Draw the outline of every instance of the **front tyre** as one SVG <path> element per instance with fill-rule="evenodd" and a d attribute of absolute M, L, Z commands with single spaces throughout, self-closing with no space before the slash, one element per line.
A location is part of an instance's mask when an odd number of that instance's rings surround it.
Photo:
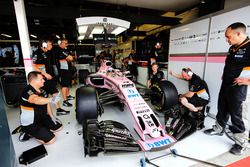
<path fill-rule="evenodd" d="M 87 119 L 97 119 L 98 115 L 98 111 L 97 94 L 95 88 L 86 86 L 85 86 L 78 88 L 76 91 L 76 118 L 79 124 L 82 124 L 85 128 L 84 124 L 86 124 Z"/>
<path fill-rule="evenodd" d="M 176 88 L 173 83 L 172 83 L 169 81 L 163 80 L 165 81 L 161 81 L 157 84 L 154 84 L 151 88 L 152 91 L 151 100 L 152 105 L 154 106 L 156 110 L 161 111 L 161 110 L 165 110 L 169 109 L 177 104 L 178 104 L 178 93 Z"/>

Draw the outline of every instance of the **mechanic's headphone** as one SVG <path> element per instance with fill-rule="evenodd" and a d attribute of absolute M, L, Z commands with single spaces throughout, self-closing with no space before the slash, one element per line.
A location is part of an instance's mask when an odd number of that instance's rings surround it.
<path fill-rule="evenodd" d="M 60 45 L 61 44 L 61 40 L 59 39 L 58 41 L 58 45 Z"/>
<path fill-rule="evenodd" d="M 48 46 L 47 42 L 43 41 L 45 42 L 42 42 L 42 46 L 43 48 L 47 48 Z"/>
<path fill-rule="evenodd" d="M 40 47 L 47 48 L 48 47 L 47 40 L 41 40 L 39 43 Z"/>
<path fill-rule="evenodd" d="M 191 69 L 187 68 L 183 68 L 182 71 L 186 72 L 188 76 L 192 77 L 191 76 L 193 75 L 193 71 L 192 73 Z"/>

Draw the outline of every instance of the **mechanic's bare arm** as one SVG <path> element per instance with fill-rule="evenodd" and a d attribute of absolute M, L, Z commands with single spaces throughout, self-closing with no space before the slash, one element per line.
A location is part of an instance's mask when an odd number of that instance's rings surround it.
<path fill-rule="evenodd" d="M 182 76 L 182 75 L 176 73 L 171 70 L 170 70 L 169 74 L 179 79 L 184 79 Z"/>
<path fill-rule="evenodd" d="M 74 60 L 73 56 L 69 55 L 66 57 L 66 61 L 72 62 Z"/>
<path fill-rule="evenodd" d="M 250 85 L 250 78 L 236 78 L 234 81 L 235 84 L 240 85 Z"/>
<path fill-rule="evenodd" d="M 150 88 L 151 84 L 151 80 L 148 80 L 147 83 L 147 88 Z"/>
<path fill-rule="evenodd" d="M 33 64 L 33 67 L 35 71 L 41 72 L 41 74 L 45 76 L 48 80 L 51 80 L 52 78 L 52 76 L 44 71 L 43 70 L 39 70 L 41 69 L 35 64 Z"/>
<path fill-rule="evenodd" d="M 48 103 L 47 106 L 47 113 L 50 117 L 51 118 L 55 117 L 52 111 L 52 109 L 50 103 Z"/>
<path fill-rule="evenodd" d="M 28 102 L 31 103 L 39 105 L 43 105 L 47 104 L 51 102 L 51 98 L 47 98 L 41 97 L 37 95 L 33 94 L 34 95 L 30 95 L 28 99 Z"/>
<path fill-rule="evenodd" d="M 181 95 L 180 97 L 189 97 L 189 98 L 193 96 L 195 93 L 196 92 L 192 92 L 190 91 L 186 93 Z"/>

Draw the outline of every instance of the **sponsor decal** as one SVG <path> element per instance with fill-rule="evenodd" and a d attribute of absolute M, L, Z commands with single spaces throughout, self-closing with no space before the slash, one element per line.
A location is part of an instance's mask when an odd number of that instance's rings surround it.
<path fill-rule="evenodd" d="M 151 120 L 150 121 L 150 116 L 147 114 L 145 114 L 142 116 L 145 120 L 144 119 L 145 123 L 147 123 L 148 126 L 151 127 L 155 126 L 154 122 Z"/>
<path fill-rule="evenodd" d="M 139 97 L 139 94 L 132 94 L 127 96 L 129 97 L 127 98 L 134 98 Z"/>
<path fill-rule="evenodd" d="M 134 90 L 130 89 L 127 89 L 128 94 L 134 94 Z"/>
<path fill-rule="evenodd" d="M 143 105 L 147 105 L 145 103 L 139 102 L 141 103 L 135 102 L 137 103 L 132 103 L 133 106 L 136 106 L 141 107 Z"/>
<path fill-rule="evenodd" d="M 137 114 L 146 113 L 151 111 L 149 109 L 145 109 L 145 110 L 136 111 Z M 145 106 L 144 105 L 144 107 L 145 107 Z"/>
<path fill-rule="evenodd" d="M 136 92 L 132 89 L 127 89 L 128 98 L 134 98 L 139 97 L 139 94 L 138 93 L 134 93 Z"/>
<path fill-rule="evenodd" d="M 155 148 L 157 148 L 170 144 L 171 142 L 169 138 L 168 138 L 166 139 L 165 139 L 151 143 L 146 143 L 146 144 L 150 149 Z"/>
<path fill-rule="evenodd" d="M 130 88 L 134 87 L 134 84 L 133 83 L 129 83 L 127 84 L 122 84 L 122 88 Z"/>
<path fill-rule="evenodd" d="M 235 58 L 243 58 L 243 55 L 235 55 Z"/>

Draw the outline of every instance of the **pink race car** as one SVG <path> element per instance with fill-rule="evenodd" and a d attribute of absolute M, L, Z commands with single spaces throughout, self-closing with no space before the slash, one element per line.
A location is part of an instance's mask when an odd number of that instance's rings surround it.
<path fill-rule="evenodd" d="M 90 74 L 85 70 L 79 71 L 79 79 L 84 82 L 85 86 L 78 88 L 76 92 L 76 118 L 79 123 L 83 125 L 83 133 L 85 153 L 91 156 L 97 155 L 98 152 L 103 151 L 139 151 L 141 150 L 146 151 L 162 149 L 170 147 L 176 142 L 175 138 L 165 132 L 165 126 L 162 125 L 153 111 L 145 101 L 133 82 L 126 76 L 127 72 L 122 72 L 117 69 L 113 69 L 111 61 L 105 61 L 101 66 L 97 73 Z M 129 109 L 134 119 L 134 128 L 140 138 L 139 140 L 135 140 L 126 126 L 116 121 L 105 121 L 99 122 L 97 121 L 98 115 L 101 115 L 104 111 L 102 105 L 112 103 L 118 103 L 122 110 L 124 105 Z M 158 90 L 154 97 L 153 104 L 159 109 L 168 109 L 178 103 L 178 95 L 175 87 L 170 81 L 162 81 L 157 87 L 153 88 Z"/>

